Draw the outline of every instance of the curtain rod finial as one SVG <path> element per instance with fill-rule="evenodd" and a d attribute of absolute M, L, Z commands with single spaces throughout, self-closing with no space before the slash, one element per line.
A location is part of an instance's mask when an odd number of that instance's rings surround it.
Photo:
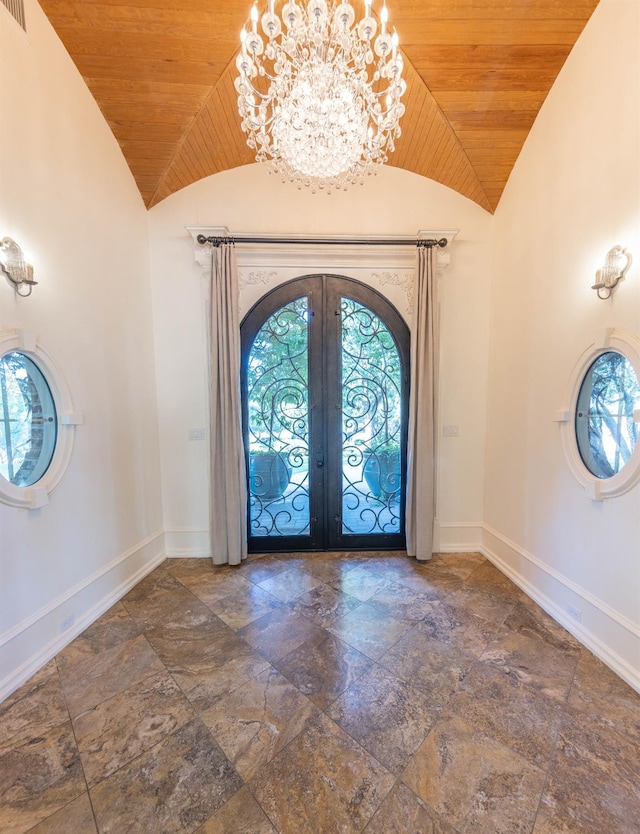
<path fill-rule="evenodd" d="M 437 240 L 435 239 L 418 239 L 417 244 L 418 248 L 428 248 L 430 249 L 436 246 L 442 248 L 446 247 L 448 243 L 447 238 L 444 237 Z"/>

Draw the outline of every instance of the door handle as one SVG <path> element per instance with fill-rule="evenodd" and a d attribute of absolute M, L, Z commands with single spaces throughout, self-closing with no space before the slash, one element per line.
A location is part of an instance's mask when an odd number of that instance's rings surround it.
<path fill-rule="evenodd" d="M 318 460 L 317 459 L 316 464 L 318 468 L 322 468 L 324 465 L 324 461 L 322 460 Z"/>

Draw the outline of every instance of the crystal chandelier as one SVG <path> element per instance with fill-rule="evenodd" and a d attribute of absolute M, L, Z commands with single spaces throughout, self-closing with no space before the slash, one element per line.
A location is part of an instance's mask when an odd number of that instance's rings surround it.
<path fill-rule="evenodd" d="M 235 82 L 242 130 L 247 134 L 247 144 L 256 151 L 256 161 L 268 163 L 271 170 L 287 180 L 316 189 L 346 188 L 352 184 L 360 183 L 388 159 L 401 132 L 399 121 L 405 109 L 400 99 L 407 87 L 402 77 L 403 61 L 398 49 L 398 36 L 388 31 L 388 12 L 385 4 L 380 11 L 380 33 L 371 9 L 371 0 L 364 0 L 364 17 L 355 25 L 355 10 L 349 2 L 328 3 L 324 0 L 307 0 L 306 4 L 290 0 L 283 5 L 280 17 L 274 11 L 274 0 L 270 0 L 260 22 L 267 43 L 258 31 L 259 14 L 257 4 L 252 7 L 250 27 L 241 32 L 241 49 L 236 62 L 239 74 Z"/>

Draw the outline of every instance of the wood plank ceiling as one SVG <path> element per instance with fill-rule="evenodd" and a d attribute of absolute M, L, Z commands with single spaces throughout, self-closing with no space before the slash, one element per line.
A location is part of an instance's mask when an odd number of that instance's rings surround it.
<path fill-rule="evenodd" d="M 398 29 L 405 61 L 407 88 L 401 138 L 389 163 L 444 183 L 490 211 L 494 211 L 525 139 L 554 80 L 599 0 L 389 0 L 390 23 Z M 120 145 L 148 208 L 181 188 L 211 174 L 254 161 L 240 128 L 233 85 L 240 30 L 248 17 L 252 0 L 68 0 L 40 0 L 41 5 L 93 94 Z M 373 0 L 374 13 L 381 4 L 381 0 Z M 353 0 L 360 13 L 362 0 Z"/>

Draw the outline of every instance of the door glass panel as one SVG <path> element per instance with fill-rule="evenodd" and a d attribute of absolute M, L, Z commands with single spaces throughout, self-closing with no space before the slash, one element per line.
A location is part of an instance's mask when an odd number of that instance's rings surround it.
<path fill-rule="evenodd" d="M 342 533 L 347 534 L 400 533 L 402 480 L 401 469 L 401 363 L 395 341 L 384 322 L 368 308 L 343 296 L 341 303 L 342 469 Z"/>
<path fill-rule="evenodd" d="M 309 418 L 308 395 L 308 322 L 310 317 L 307 297 L 302 297 L 289 303 L 271 315 L 256 335 L 248 356 L 247 382 L 249 468 L 249 500 L 250 534 L 254 536 L 294 536 L 309 535 L 310 524 L 309 501 L 309 457 L 308 444 Z"/>

